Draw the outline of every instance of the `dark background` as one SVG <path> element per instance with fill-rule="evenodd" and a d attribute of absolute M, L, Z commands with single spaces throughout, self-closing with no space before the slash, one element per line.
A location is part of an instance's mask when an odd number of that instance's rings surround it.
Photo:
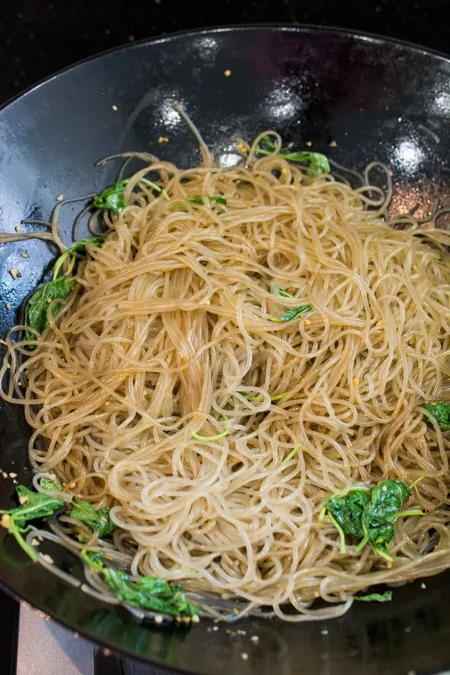
<path fill-rule="evenodd" d="M 137 40 L 176 31 L 215 25 L 230 25 L 238 23 L 304 23 L 328 25 L 381 34 L 417 43 L 423 46 L 450 53 L 450 28 L 447 20 L 450 0 L 203 0 L 85 0 L 0 0 L 0 104 L 42 79 L 79 60 L 105 50 Z M 15 649 L 18 612 L 16 604 L 0 592 L 0 620 L 2 624 L 0 635 L 0 672 L 5 674 L 14 671 Z"/>
<path fill-rule="evenodd" d="M 446 52 L 450 52 L 450 30 L 447 19 L 449 8 L 448 0 L 205 0 L 84 0 L 0 0 L 0 61 L 2 65 L 0 81 L 0 103 L 5 101 L 41 79 L 76 61 L 102 51 L 128 42 L 166 33 L 203 26 L 269 22 L 290 23 L 309 23 L 335 26 L 382 34 L 411 41 Z"/>

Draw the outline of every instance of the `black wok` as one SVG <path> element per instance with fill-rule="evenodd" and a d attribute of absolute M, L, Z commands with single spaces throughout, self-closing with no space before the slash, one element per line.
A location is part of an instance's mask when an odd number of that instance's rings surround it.
<path fill-rule="evenodd" d="M 185 166 L 198 162 L 197 145 L 169 106 L 176 100 L 191 114 L 209 144 L 236 135 L 250 139 L 259 131 L 272 127 L 303 148 L 305 141 L 337 161 L 361 170 L 373 158 L 387 163 L 393 170 L 398 209 L 408 210 L 418 205 L 426 212 L 438 194 L 448 204 L 450 177 L 450 60 L 405 43 L 318 28 L 246 27 L 194 32 L 136 44 L 88 60 L 45 81 L 0 110 L 0 230 L 12 231 L 24 217 L 47 218 L 60 192 L 66 197 L 95 192 L 112 182 L 117 166 L 93 167 L 96 159 L 125 150 L 145 150 Z M 355 606 L 341 619 L 295 625 L 259 619 L 244 619 L 237 627 L 246 634 L 232 634 L 205 621 L 191 630 L 141 625 L 120 608 L 112 608 L 74 588 L 26 558 L 3 528 L 0 532 L 0 580 L 3 587 L 83 635 L 122 654 L 178 670 L 207 675 L 299 675 L 303 673 L 358 674 L 436 673 L 450 667 L 450 574 L 443 575 L 396 589 L 392 604 Z M 20 304 L 45 274 L 54 253 L 41 241 L 26 243 L 31 257 L 23 259 L 21 243 L 0 246 L 0 334 L 17 321 Z M 28 483 L 31 475 L 26 452 L 29 431 L 20 408 L 0 403 L 0 469 L 18 474 L 17 481 Z M 14 483 L 9 477 L 1 481 L 0 508 L 10 507 L 14 498 Z M 65 207 L 63 221 L 67 238 L 75 210 Z M 22 275 L 13 281 L 10 268 L 18 268 Z M 72 563 L 63 557 L 55 563 L 68 567 Z M 168 143 L 158 144 L 159 136 L 170 138 Z M 258 645 L 249 639 L 258 634 Z"/>

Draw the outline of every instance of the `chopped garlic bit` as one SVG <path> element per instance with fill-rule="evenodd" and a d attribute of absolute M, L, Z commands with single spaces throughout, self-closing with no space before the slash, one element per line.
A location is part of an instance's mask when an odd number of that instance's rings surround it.
<path fill-rule="evenodd" d="M 154 619 L 156 624 L 162 624 L 163 622 L 163 616 L 161 615 L 156 615 Z"/>
<path fill-rule="evenodd" d="M 329 143 L 329 147 L 335 147 L 337 146 L 337 142 L 334 140 L 333 140 Z"/>
<path fill-rule="evenodd" d="M 167 143 L 169 140 L 169 138 L 167 137 L 160 136 L 158 139 L 158 143 Z"/>
<path fill-rule="evenodd" d="M 64 195 L 61 193 L 56 197 L 56 201 L 62 201 L 64 199 Z"/>
<path fill-rule="evenodd" d="M 253 643 L 258 644 L 259 642 L 259 636 L 255 635 L 254 636 L 250 636 L 252 637 L 250 638 Z"/>
<path fill-rule="evenodd" d="M 1 519 L 0 522 L 1 526 L 5 528 L 5 529 L 9 529 L 10 521 L 10 515 L 6 514 L 4 514 Z"/>
<path fill-rule="evenodd" d="M 26 503 L 28 500 L 28 496 L 24 495 L 21 495 L 19 498 L 19 503 L 22 504 Z"/>
<path fill-rule="evenodd" d="M 306 144 L 307 147 L 311 147 L 312 145 L 312 141 L 307 141 Z"/>
<path fill-rule="evenodd" d="M 113 111 L 117 111 L 118 109 L 117 105 L 113 105 L 112 108 Z"/>
<path fill-rule="evenodd" d="M 4 478 L 8 478 L 8 474 L 6 472 L 2 472 L 3 479 Z"/>
<path fill-rule="evenodd" d="M 39 546 L 39 542 L 35 537 L 30 544 L 34 547 L 38 547 Z"/>
<path fill-rule="evenodd" d="M 22 225 L 18 224 L 20 225 L 16 225 L 15 227 L 15 231 L 19 233 L 19 231 L 20 233 L 22 229 Z"/>
<path fill-rule="evenodd" d="M 381 318 L 378 322 L 377 320 L 376 326 L 379 327 L 383 326 L 383 321 Z"/>
<path fill-rule="evenodd" d="M 306 325 L 310 325 L 312 323 L 311 320 L 307 319 L 305 319 L 305 323 Z"/>
<path fill-rule="evenodd" d="M 22 276 L 21 275 L 20 271 L 16 268 L 11 268 L 9 271 L 9 272 L 14 280 L 18 277 Z"/>
<path fill-rule="evenodd" d="M 249 658 L 247 653 L 241 653 L 241 658 L 244 660 L 248 660 L 248 658 Z"/>
<path fill-rule="evenodd" d="M 9 474 L 10 479 L 11 478 L 15 478 L 17 477 L 17 473 L 11 472 Z"/>
<path fill-rule="evenodd" d="M 51 564 L 54 564 L 54 561 L 50 555 L 46 554 L 41 554 L 41 558 L 47 562 Z"/>
<path fill-rule="evenodd" d="M 231 75 L 231 71 L 232 70 L 228 69 L 224 71 L 224 74 L 227 78 L 228 77 Z"/>
<path fill-rule="evenodd" d="M 11 305 L 8 301 L 8 303 L 6 303 L 6 308 L 8 311 L 11 310 Z"/>
<path fill-rule="evenodd" d="M 29 255 L 28 251 L 25 251 L 21 253 L 21 257 L 25 258 L 26 259 L 30 258 L 29 257 Z"/>
<path fill-rule="evenodd" d="M 354 378 L 353 381 L 353 385 L 356 387 L 358 387 L 360 383 L 360 380 L 358 378 Z"/>

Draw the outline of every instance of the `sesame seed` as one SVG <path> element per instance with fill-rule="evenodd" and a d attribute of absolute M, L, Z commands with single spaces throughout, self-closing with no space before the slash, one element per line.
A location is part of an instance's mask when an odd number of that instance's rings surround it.
<path fill-rule="evenodd" d="M 232 70 L 228 69 L 224 71 L 224 74 L 227 78 L 228 77 L 231 75 L 231 71 Z"/>
<path fill-rule="evenodd" d="M 154 620 L 156 624 L 162 624 L 163 620 L 163 616 L 161 615 L 157 615 Z"/>
<path fill-rule="evenodd" d="M 8 478 L 8 474 L 6 472 L 2 472 L 3 479 L 4 477 L 5 479 Z"/>
<path fill-rule="evenodd" d="M 259 642 L 259 636 L 255 635 L 250 638 L 253 643 L 258 644 Z"/>
<path fill-rule="evenodd" d="M 219 630 L 219 627 L 217 626 L 213 626 L 212 630 L 215 632 Z"/>
<path fill-rule="evenodd" d="M 112 109 L 113 111 L 117 111 L 118 109 L 117 105 L 112 105 Z"/>
<path fill-rule="evenodd" d="M 64 199 L 64 195 L 61 193 L 56 197 L 56 201 L 62 201 Z"/>
<path fill-rule="evenodd" d="M 247 653 L 241 653 L 241 658 L 244 660 L 248 660 L 248 658 L 249 658 Z"/>
<path fill-rule="evenodd" d="M 11 472 L 10 471 L 9 477 L 11 478 L 15 478 L 17 477 L 17 473 Z"/>
<path fill-rule="evenodd" d="M 306 141 L 306 146 L 311 147 L 312 145 L 312 141 L 308 141 L 307 143 Z"/>
<path fill-rule="evenodd" d="M 8 301 L 8 303 L 6 303 L 6 308 L 8 311 L 11 310 L 11 305 Z"/>
<path fill-rule="evenodd" d="M 424 583 L 422 583 L 420 587 L 422 589 L 426 589 L 426 584 Z"/>

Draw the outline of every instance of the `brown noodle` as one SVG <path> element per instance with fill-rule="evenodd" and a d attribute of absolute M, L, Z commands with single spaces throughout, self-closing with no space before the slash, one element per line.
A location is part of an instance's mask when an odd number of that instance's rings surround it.
<path fill-rule="evenodd" d="M 111 231 L 102 247 L 89 247 L 89 257 L 78 265 L 76 292 L 54 320 L 49 310 L 50 326 L 27 359 L 30 342 L 21 337 L 22 325 L 9 332 L 2 376 L 13 367 L 4 399 L 23 405 L 33 433 L 28 451 L 35 471 L 57 473 L 67 492 L 99 506 L 112 505 L 117 559 L 130 560 L 132 573 L 183 581 L 186 588 L 248 601 L 247 611 L 269 605 L 280 618 L 295 621 L 337 616 L 350 606 L 352 594 L 373 584 L 401 582 L 434 574 L 450 567 L 448 437 L 425 423 L 423 403 L 447 396 L 450 344 L 450 268 L 444 246 L 450 237 L 438 229 L 395 230 L 381 218 L 388 200 L 374 187 L 354 188 L 327 175 L 308 181 L 303 170 L 274 155 L 256 160 L 251 150 L 248 165 L 225 169 L 208 166 L 186 170 L 158 160 L 133 176 L 126 188 L 126 208 L 117 216 L 107 216 Z M 372 484 L 380 479 L 400 478 L 409 484 L 424 476 L 404 508 L 422 508 L 427 515 L 399 519 L 392 547 L 392 565 L 349 542 L 345 556 L 339 552 L 339 538 L 332 522 L 318 520 L 319 511 L 330 494 L 359 483 Z M 150 171 L 158 173 L 170 200 L 146 187 L 139 180 Z M 290 322 L 274 322 L 282 313 L 306 303 L 313 309 Z M 331 604 L 317 615 L 311 605 L 318 597 Z M 207 200 L 212 194 L 225 196 L 227 205 Z M 282 297 L 273 291 L 286 288 L 295 298 Z M 186 201 L 202 195 L 204 205 Z M 199 441 L 192 433 L 215 439 Z"/>

